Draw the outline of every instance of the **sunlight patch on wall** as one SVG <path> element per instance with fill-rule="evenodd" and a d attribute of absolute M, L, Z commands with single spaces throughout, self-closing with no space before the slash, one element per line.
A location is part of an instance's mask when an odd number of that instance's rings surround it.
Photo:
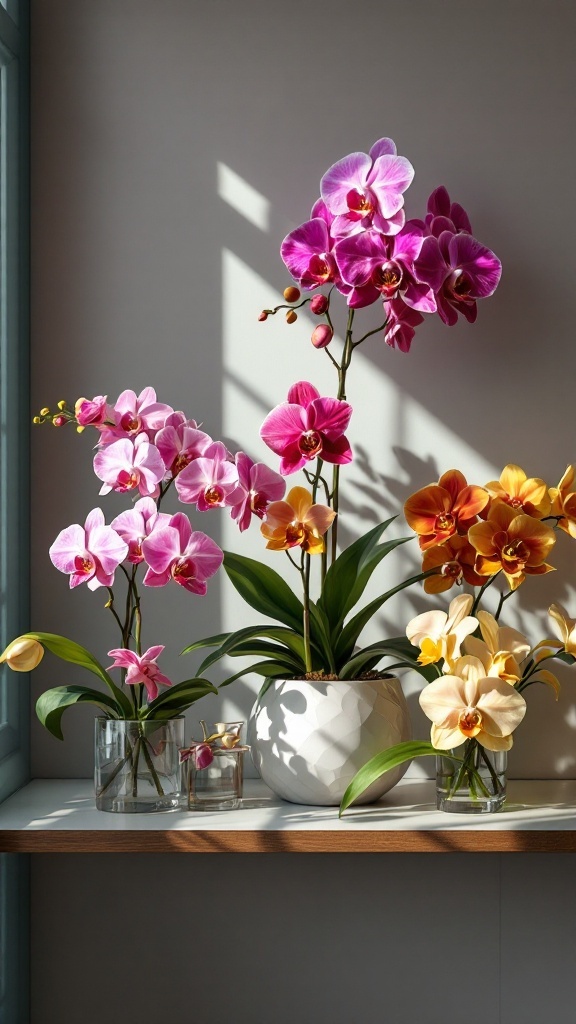
<path fill-rule="evenodd" d="M 217 163 L 217 190 L 220 197 L 255 226 L 266 233 L 269 229 L 270 203 L 266 198 L 234 171 L 221 161 Z"/>

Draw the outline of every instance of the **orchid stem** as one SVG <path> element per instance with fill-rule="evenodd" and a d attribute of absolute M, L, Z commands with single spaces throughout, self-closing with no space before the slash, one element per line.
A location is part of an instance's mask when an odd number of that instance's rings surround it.
<path fill-rule="evenodd" d="M 495 616 L 495 620 L 498 621 L 501 613 L 504 602 L 512 596 L 516 591 L 510 591 L 506 594 L 501 594 L 500 597 L 499 602 Z"/>
<path fill-rule="evenodd" d="M 475 613 L 483 596 L 484 593 L 487 589 L 494 581 L 502 570 L 498 570 L 498 572 L 489 577 L 486 582 L 482 585 L 475 599 L 470 612 L 470 614 L 472 617 Z"/>
<path fill-rule="evenodd" d="M 303 617 L 304 649 L 306 673 L 310 673 L 312 670 L 311 647 L 310 642 L 310 602 L 309 598 L 310 578 L 310 570 L 311 556 L 302 551 L 302 564 L 300 569 L 303 586 Z"/>

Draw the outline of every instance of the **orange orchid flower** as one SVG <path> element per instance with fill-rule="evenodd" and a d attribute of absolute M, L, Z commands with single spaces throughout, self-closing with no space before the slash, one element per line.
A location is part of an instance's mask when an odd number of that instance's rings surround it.
<path fill-rule="evenodd" d="M 513 508 L 537 519 L 541 519 L 549 515 L 551 504 L 546 483 L 541 478 L 527 478 L 526 474 L 518 465 L 509 464 L 503 468 L 499 481 L 491 481 L 486 484 L 486 488 L 492 497 L 502 500 Z"/>
<path fill-rule="evenodd" d="M 266 548 L 280 551 L 299 546 L 308 554 L 321 554 L 324 550 L 324 542 L 323 538 L 337 514 L 325 505 L 313 504 L 311 493 L 304 488 L 298 486 L 291 489 L 285 500 L 271 502 L 267 508 L 265 521 L 261 526 L 261 532 L 268 542 Z"/>
<path fill-rule="evenodd" d="M 576 468 L 569 464 L 557 488 L 549 488 L 549 495 L 552 502 L 551 515 L 558 517 L 558 526 L 572 537 L 576 539 L 576 492 L 574 488 L 574 482 L 576 474 Z"/>
<path fill-rule="evenodd" d="M 489 576 L 503 570 L 511 590 L 516 590 L 528 575 L 542 574 L 553 571 L 554 567 L 546 563 L 545 559 L 555 543 L 555 536 L 553 530 L 540 521 L 516 510 L 498 499 L 492 503 L 488 520 L 472 525 L 468 534 L 469 540 L 478 553 L 474 570 L 482 576 Z"/>
<path fill-rule="evenodd" d="M 432 594 L 446 591 L 456 584 L 461 583 L 463 579 L 472 586 L 480 586 L 485 582 L 485 578 L 479 575 L 474 568 L 476 557 L 476 551 L 469 542 L 467 538 L 455 535 L 443 544 L 435 546 L 425 551 L 422 563 L 422 570 L 426 571 L 435 567 L 439 567 L 439 573 L 424 579 L 424 592 Z"/>
<path fill-rule="evenodd" d="M 465 535 L 472 524 L 476 522 L 476 517 L 489 502 L 489 494 L 484 488 L 468 484 L 463 474 L 456 470 L 451 470 L 442 475 L 438 483 L 423 488 L 408 498 L 403 509 L 407 523 L 419 536 L 420 547 L 424 550 L 443 543 L 456 534 Z"/>

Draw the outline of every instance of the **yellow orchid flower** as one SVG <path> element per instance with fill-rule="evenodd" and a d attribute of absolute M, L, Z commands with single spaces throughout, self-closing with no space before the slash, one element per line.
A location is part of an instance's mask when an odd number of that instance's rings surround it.
<path fill-rule="evenodd" d="M 324 552 L 324 543 L 323 536 L 327 531 L 335 517 L 336 513 L 325 505 L 313 504 L 311 493 L 304 488 L 298 486 L 291 489 L 284 500 L 272 502 L 267 506 L 265 522 L 261 526 L 261 532 L 268 542 L 266 547 L 273 550 L 286 550 L 298 546 L 309 554 L 318 554 Z"/>
<path fill-rule="evenodd" d="M 13 671 L 24 672 L 29 672 L 36 668 L 43 658 L 44 652 L 44 648 L 37 640 L 24 636 L 17 638 L 11 642 L 0 656 L 0 663 L 6 662 Z"/>
<path fill-rule="evenodd" d="M 528 478 L 525 472 L 518 465 L 508 464 L 502 471 L 499 481 L 488 482 L 485 486 L 492 498 L 500 499 L 510 506 L 535 518 L 540 519 L 550 514 L 551 501 L 546 484 L 541 478 Z"/>
<path fill-rule="evenodd" d="M 495 500 L 491 505 L 488 519 L 470 527 L 467 537 L 477 552 L 475 571 L 483 576 L 489 576 L 503 570 L 511 590 L 516 590 L 528 575 L 542 574 L 553 571 L 554 567 L 544 561 L 556 541 L 554 531 L 545 524 L 534 518 L 516 510 L 500 500 Z"/>
<path fill-rule="evenodd" d="M 523 677 L 520 662 L 524 660 L 530 650 L 530 643 L 520 632 L 510 627 L 500 626 L 494 616 L 485 611 L 478 611 L 477 617 L 483 639 L 469 635 L 464 642 L 465 653 L 479 659 L 483 664 L 486 676 L 496 676 L 513 685 Z"/>
<path fill-rule="evenodd" d="M 412 645 L 421 648 L 417 661 L 423 665 L 430 665 L 444 659 L 444 671 L 449 673 L 453 664 L 460 656 L 460 647 L 465 637 L 474 632 L 478 625 L 477 619 L 468 615 L 473 603 L 473 596 L 461 594 L 450 603 L 448 613 L 440 610 L 434 610 L 420 614 L 410 621 L 406 628 L 406 634 Z"/>
<path fill-rule="evenodd" d="M 559 483 L 558 488 L 549 488 L 549 495 L 551 499 L 551 515 L 558 517 L 558 526 L 572 537 L 576 539 L 576 492 L 573 487 L 576 474 L 576 469 L 573 465 L 569 465 Z"/>
<path fill-rule="evenodd" d="M 498 677 L 484 675 L 483 663 L 477 658 L 464 656 L 455 665 L 455 673 L 444 676 L 427 685 L 420 695 L 419 701 L 423 711 L 432 722 L 431 733 L 431 742 L 436 749 L 444 750 L 456 748 L 470 738 L 474 738 L 489 751 L 509 750 L 513 743 L 512 734 L 524 717 L 526 710 L 526 702 L 516 689 Z"/>

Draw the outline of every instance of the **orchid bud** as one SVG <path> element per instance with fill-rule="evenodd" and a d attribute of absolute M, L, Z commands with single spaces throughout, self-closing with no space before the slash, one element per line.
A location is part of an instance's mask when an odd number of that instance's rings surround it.
<path fill-rule="evenodd" d="M 268 315 L 267 311 L 263 310 L 258 317 L 258 321 L 262 322 L 267 320 L 268 316 Z"/>
<path fill-rule="evenodd" d="M 311 337 L 311 341 L 315 348 L 320 349 L 327 347 L 331 341 L 333 336 L 333 330 L 328 324 L 319 324 L 314 330 Z"/>
<path fill-rule="evenodd" d="M 47 417 L 50 413 L 50 409 L 47 407 L 45 407 L 40 410 L 40 416 Z"/>
<path fill-rule="evenodd" d="M 39 664 L 43 657 L 44 653 L 44 648 L 38 641 L 32 638 L 23 636 L 19 637 L 12 641 L 0 656 L 0 662 L 6 662 L 13 671 L 24 672 L 32 671 Z"/>
<path fill-rule="evenodd" d="M 59 427 L 64 425 L 67 423 L 67 419 L 64 415 L 53 416 L 52 422 L 54 426 Z"/>
<path fill-rule="evenodd" d="M 76 428 L 77 433 L 81 434 L 85 429 L 85 427 L 81 425 L 78 425 Z"/>
<path fill-rule="evenodd" d="M 33 417 L 33 424 L 37 425 L 41 423 L 42 421 L 40 417 L 41 416 L 37 416 Z"/>
<path fill-rule="evenodd" d="M 325 313 L 329 306 L 329 299 L 324 295 L 319 293 L 313 297 L 310 303 L 310 311 L 317 315 L 321 315 Z"/>
<path fill-rule="evenodd" d="M 300 291 L 297 287 L 293 286 L 289 286 L 283 291 L 283 296 L 286 301 L 292 303 L 297 302 L 301 295 Z"/>
<path fill-rule="evenodd" d="M 212 749 L 208 743 L 200 743 L 195 747 L 193 752 L 194 764 L 197 770 L 201 770 L 210 766 L 214 759 L 214 755 Z"/>
<path fill-rule="evenodd" d="M 286 321 L 289 325 L 290 324 L 294 323 L 297 319 L 297 315 L 295 311 L 293 310 L 289 310 L 286 314 Z"/>
<path fill-rule="evenodd" d="M 67 404 L 65 400 L 62 400 L 58 402 L 58 409 L 62 411 L 63 410 L 65 409 Z"/>

